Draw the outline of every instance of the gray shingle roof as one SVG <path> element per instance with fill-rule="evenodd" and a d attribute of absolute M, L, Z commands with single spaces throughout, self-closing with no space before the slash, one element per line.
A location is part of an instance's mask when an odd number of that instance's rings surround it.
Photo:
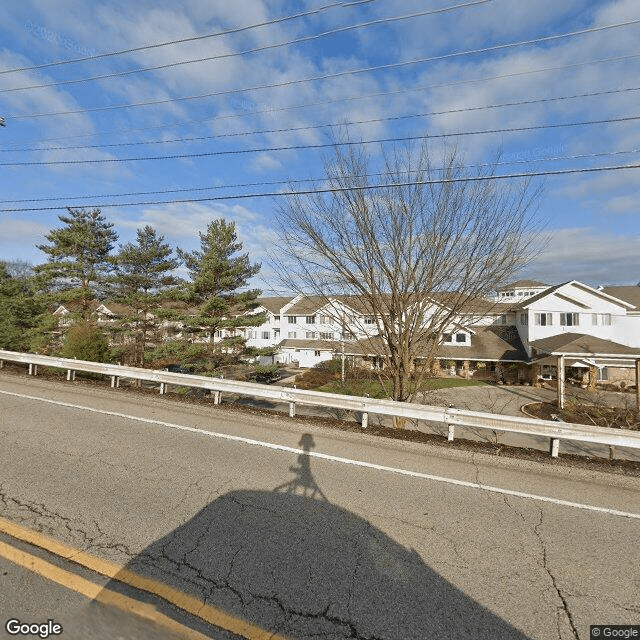
<path fill-rule="evenodd" d="M 583 356 L 613 355 L 628 356 L 635 355 L 640 358 L 640 349 L 636 349 L 612 341 L 597 337 L 584 334 L 568 332 L 537 340 L 530 343 L 530 346 L 540 352 L 550 354 L 579 354 Z"/>

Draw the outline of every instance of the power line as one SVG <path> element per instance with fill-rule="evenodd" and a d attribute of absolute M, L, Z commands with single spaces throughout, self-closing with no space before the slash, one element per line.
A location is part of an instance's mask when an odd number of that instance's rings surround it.
<path fill-rule="evenodd" d="M 640 91 L 640 87 L 623 88 L 582 93 L 566 96 L 549 97 L 463 108 L 435 111 L 351 121 L 275 129 L 269 129 L 200 136 L 141 141 L 83 145 L 38 147 L 11 149 L 0 149 L 0 153 L 15 152 L 28 152 L 62 150 L 96 149 L 159 144 L 169 144 L 187 142 L 203 142 L 208 140 L 239 137 L 277 133 L 286 133 L 348 126 L 419 118 L 437 115 L 445 115 L 509 107 L 544 103 L 631 92 Z"/>
<path fill-rule="evenodd" d="M 640 54 L 633 54 L 579 62 L 568 64 L 509 73 L 492 76 L 427 85 L 418 85 L 408 88 L 346 97 L 300 104 L 284 107 L 256 110 L 240 113 L 228 114 L 202 119 L 197 119 L 175 123 L 125 129 L 119 129 L 119 133 L 123 133 L 179 126 L 190 124 L 209 123 L 217 121 L 265 113 L 274 113 L 295 110 L 308 107 L 319 106 L 379 97 L 424 91 L 430 89 L 443 88 L 510 78 L 540 73 L 570 69 L 590 65 L 624 61 L 640 58 Z M 40 142 L 56 142 L 54 141 L 98 136 L 111 131 L 98 131 L 96 132 L 62 137 L 41 139 Z M 22 117 L 17 115 L 16 119 Z"/>
<path fill-rule="evenodd" d="M 338 7 L 342 8 L 362 4 L 368 4 L 376 0 L 361 0 L 353 2 L 336 2 L 307 11 L 262 22 L 203 35 L 187 37 L 148 45 L 72 59 L 63 60 L 5 70 L 0 70 L 0 75 L 48 68 L 90 61 L 112 57 L 179 44 L 213 38 L 242 32 L 260 27 L 272 25 L 300 18 L 319 14 L 331 9 Z"/>
<path fill-rule="evenodd" d="M 202 94 L 125 104 L 86 108 L 74 110 L 13 116 L 7 119 L 13 120 L 96 112 L 157 105 L 230 95 L 258 90 L 278 88 L 300 84 L 377 71 L 387 70 L 470 55 L 484 54 L 516 47 L 542 43 L 631 25 L 640 23 L 640 19 L 626 22 L 586 29 L 512 43 L 508 43 L 475 49 L 400 62 L 348 70 L 276 83 L 257 85 L 248 87 L 224 90 Z"/>
<path fill-rule="evenodd" d="M 331 188 L 283 192 L 256 193 L 198 198 L 146 201 L 123 203 L 105 203 L 94 205 L 83 205 L 87 207 L 110 208 L 132 206 L 146 206 L 162 204 L 183 204 L 216 201 L 237 200 L 254 198 L 275 197 L 287 197 L 349 191 L 366 191 L 375 189 L 404 187 L 408 186 L 470 182 L 552 176 L 636 169 L 640 169 L 640 164 L 597 167 L 565 169 L 492 175 L 451 178 L 435 180 L 411 181 L 349 187 L 350 188 Z M 50 206 L 52 207 L 10 208 L 0 209 L 0 213 L 59 210 L 68 208 L 64 206 Z"/>
<path fill-rule="evenodd" d="M 266 147 L 250 149 L 241 149 L 160 156 L 151 156 L 120 158 L 108 158 L 77 160 L 1 162 L 0 166 L 34 166 L 100 164 L 139 161 L 150 161 L 208 157 L 282 151 L 316 149 L 340 146 L 348 146 L 362 144 L 375 144 L 465 136 L 520 132 L 545 129 L 549 129 L 617 123 L 640 120 L 640 116 L 628 116 L 624 117 L 566 123 L 559 123 L 518 127 L 450 133 L 429 134 L 358 141 L 352 141 L 271 147 Z"/>
<path fill-rule="evenodd" d="M 319 33 L 283 42 L 253 48 L 241 51 L 167 63 L 160 65 L 141 67 L 128 70 L 93 76 L 11 88 L 0 89 L 0 93 L 7 93 L 60 86 L 128 76 L 139 73 L 168 69 L 191 64 L 206 62 L 237 57 L 308 42 L 345 32 L 377 25 L 431 15 L 439 14 L 490 2 L 494 0 L 474 0 L 465 3 L 398 16 L 387 17 L 353 25 L 346 25 Z"/>
<path fill-rule="evenodd" d="M 5 200 L 0 200 L 0 204 L 12 204 L 34 202 L 47 202 L 128 197 L 146 195 L 158 195 L 176 193 L 207 191 L 247 187 L 308 183 L 320 183 L 327 180 L 326 176 L 315 178 L 291 179 L 276 181 L 267 181 L 218 185 L 204 187 L 200 186 L 158 190 L 103 194 L 96 194 L 77 196 L 63 196 Z M 466 170 L 473 169 L 481 169 L 498 166 L 507 166 L 536 163 L 599 158 L 640 153 L 640 149 L 634 149 L 559 156 L 550 156 L 524 159 L 520 160 L 508 160 L 482 164 L 464 165 L 459 168 Z M 376 172 L 368 174 L 368 177 L 378 177 L 407 174 L 411 172 Z M 362 175 L 352 175 L 348 178 L 357 179 L 367 177 Z"/>

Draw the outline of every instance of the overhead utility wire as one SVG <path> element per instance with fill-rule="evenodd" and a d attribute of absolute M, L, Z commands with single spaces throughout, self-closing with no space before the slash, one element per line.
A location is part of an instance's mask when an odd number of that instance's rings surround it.
<path fill-rule="evenodd" d="M 362 0 L 355 2 L 336 2 L 307 11 L 277 18 L 271 20 L 203 35 L 193 36 L 136 47 L 72 59 L 63 60 L 40 64 L 4 70 L 0 70 L 0 75 L 41 69 L 84 62 L 112 57 L 179 44 L 213 38 L 242 32 L 257 28 L 276 24 L 300 18 L 318 14 L 337 7 L 343 8 L 360 4 L 368 4 L 376 0 Z"/>
<path fill-rule="evenodd" d="M 11 88 L 0 89 L 0 93 L 5 93 L 68 85 L 127 76 L 139 73 L 168 69 L 180 66 L 217 60 L 232 58 L 303 43 L 362 28 L 424 16 L 439 14 L 490 2 L 495 0 L 474 0 L 466 3 L 399 16 L 387 17 L 353 25 L 347 25 L 319 33 L 291 40 L 236 52 L 227 53 L 152 66 L 135 68 L 128 70 L 93 76 Z"/>
<path fill-rule="evenodd" d="M 348 126 L 419 118 L 437 115 L 442 115 L 544 103 L 629 92 L 640 91 L 640 87 L 625 88 L 599 91 L 572 95 L 543 98 L 446 110 L 426 112 L 361 120 L 283 128 L 229 133 L 204 136 L 197 136 L 156 140 L 84 145 L 38 147 L 11 149 L 0 149 L 0 153 L 15 152 L 29 152 L 59 150 L 70 150 L 112 148 L 190 142 L 202 142 L 210 140 L 276 133 L 285 133 L 314 130 L 325 128 L 336 128 Z"/>
<path fill-rule="evenodd" d="M 419 85 L 401 89 L 347 97 L 288 106 L 221 115 L 208 118 L 149 126 L 126 129 L 118 129 L 119 133 L 124 133 L 185 125 L 190 124 L 205 123 L 266 113 L 274 113 L 295 110 L 308 107 L 326 105 L 378 97 L 423 91 L 424 90 L 463 85 L 534 74 L 561 70 L 594 64 L 623 61 L 631 59 L 640 58 L 640 54 L 621 56 L 579 62 L 569 64 L 510 73 L 473 79 L 455 81 L 444 83 L 428 85 Z M 102 135 L 111 131 L 103 131 L 53 138 L 40 139 L 39 142 L 51 142 Z"/>
<path fill-rule="evenodd" d="M 389 183 L 341 188 L 331 188 L 284 192 L 257 193 L 172 200 L 143 201 L 128 203 L 105 203 L 94 205 L 100 208 L 108 208 L 132 206 L 146 206 L 162 204 L 182 204 L 215 201 L 237 200 L 253 198 L 298 196 L 349 191 L 364 191 L 385 188 L 395 188 L 407 186 L 456 183 L 461 182 L 475 182 L 493 180 L 513 179 L 533 177 L 552 176 L 622 170 L 639 169 L 640 164 L 630 164 L 599 167 L 565 169 L 480 176 Z M 65 205 L 46 207 L 16 208 L 11 209 L 5 208 L 0 209 L 0 213 L 9 213 L 35 211 L 42 211 L 66 209 Z"/>
<path fill-rule="evenodd" d="M 158 195 L 178 193 L 207 191 L 246 187 L 285 185 L 304 183 L 319 183 L 327 181 L 326 177 L 255 182 L 211 186 L 203 187 L 193 187 L 105 194 L 95 194 L 76 196 L 64 196 L 0 200 L 0 204 L 13 204 L 35 202 L 45 202 L 115 198 L 149 195 Z M 463 170 L 488 168 L 498 166 L 504 166 L 583 159 L 587 159 L 636 154 L 640 153 L 640 149 L 634 149 L 563 156 L 552 156 L 501 161 L 485 164 L 465 165 L 458 167 Z M 376 172 L 365 175 L 349 175 L 350 179 L 358 179 L 368 177 L 379 177 L 410 174 L 410 170 L 400 172 Z"/>
<path fill-rule="evenodd" d="M 151 156 L 120 158 L 106 158 L 82 160 L 34 161 L 12 162 L 1 162 L 0 166 L 37 166 L 117 163 L 121 162 L 166 160 L 234 155 L 282 151 L 314 149 L 342 146 L 396 142 L 477 135 L 531 131 L 535 130 L 617 123 L 640 120 L 640 115 L 623 117 L 567 123 L 558 123 L 541 125 L 450 133 L 428 134 L 358 141 L 350 141 L 274 147 L 266 147 L 250 149 L 241 149 L 184 154 L 175 154 L 163 156 Z"/>
<path fill-rule="evenodd" d="M 604 30 L 613 29 L 640 23 L 640 19 L 621 23 L 597 27 L 533 39 L 452 53 L 370 67 L 347 70 L 305 78 L 241 88 L 223 90 L 201 94 L 126 104 L 84 108 L 75 110 L 13 116 L 5 118 L 13 120 L 104 111 L 181 102 L 248 92 L 256 90 L 269 89 L 295 85 L 376 71 L 395 69 L 408 66 L 458 57 L 481 54 L 486 53 L 577 36 Z"/>

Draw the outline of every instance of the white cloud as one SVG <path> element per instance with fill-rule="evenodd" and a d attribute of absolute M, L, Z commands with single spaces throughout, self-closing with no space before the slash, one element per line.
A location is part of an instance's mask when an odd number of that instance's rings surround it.
<path fill-rule="evenodd" d="M 624 284 L 635 283 L 640 280 L 640 234 L 629 235 L 600 232 L 593 228 L 576 227 L 556 230 L 552 234 L 550 243 L 535 262 L 527 268 L 526 275 L 550 284 L 558 283 L 574 279 L 593 285 L 602 284 Z"/>

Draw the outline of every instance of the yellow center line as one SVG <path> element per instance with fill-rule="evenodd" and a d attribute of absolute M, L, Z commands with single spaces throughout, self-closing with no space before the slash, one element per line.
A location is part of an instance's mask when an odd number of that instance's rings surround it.
<path fill-rule="evenodd" d="M 33 531 L 0 517 L 0 531 L 14 538 L 38 547 L 93 571 L 99 574 L 159 597 L 180 609 L 216 627 L 224 629 L 249 640 L 289 640 L 286 636 L 276 634 L 228 613 L 217 607 L 206 604 L 199 599 L 159 581 L 148 578 L 107 560 L 102 559 Z M 110 599 L 110 603 L 148 617 L 149 611 L 154 611 L 153 616 L 156 621 L 160 615 L 175 624 L 179 624 L 150 606 L 139 603 L 133 599 L 108 590 L 36 557 L 16 549 L 0 542 L 0 554 L 12 561 L 49 578 L 50 577 L 33 566 L 50 572 L 46 565 L 55 569 L 49 575 L 70 580 L 68 584 L 54 577 L 50 579 L 94 599 L 100 594 L 99 600 L 105 603 L 105 597 Z M 123 607 L 115 603 L 126 604 L 119 598 L 125 598 L 130 602 Z M 137 604 L 140 612 L 131 609 L 131 603 Z M 88 591 L 80 591 L 76 585 L 81 585 Z M 12 558 L 4 554 L 11 553 L 7 549 L 11 550 Z M 93 592 L 89 585 L 98 590 Z M 206 638 L 199 633 L 198 638 Z"/>
<path fill-rule="evenodd" d="M 0 555 L 8 560 L 66 588 L 81 594 L 93 600 L 116 607 L 162 625 L 190 640 L 210 640 L 210 637 L 183 625 L 166 615 L 158 611 L 153 605 L 140 602 L 127 596 L 117 593 L 54 565 L 38 557 L 25 552 L 0 541 Z"/>

